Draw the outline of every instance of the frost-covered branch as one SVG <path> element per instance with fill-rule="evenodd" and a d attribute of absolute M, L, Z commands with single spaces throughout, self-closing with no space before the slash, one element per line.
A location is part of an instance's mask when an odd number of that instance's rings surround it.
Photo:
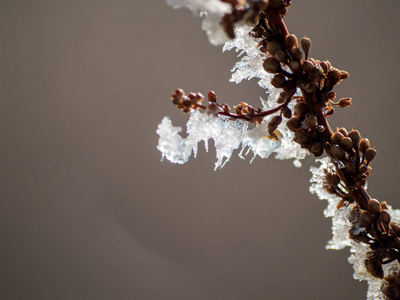
<path fill-rule="evenodd" d="M 173 7 L 187 6 L 203 17 L 203 26 L 213 44 L 225 42 L 224 51 L 234 49 L 240 52 L 241 59 L 234 67 L 231 81 L 239 83 L 244 79 L 259 78 L 258 84 L 268 91 L 268 100 L 262 100 L 262 107 L 255 108 L 243 102 L 231 108 L 226 104 L 219 103 L 214 92 L 208 92 L 208 104 L 203 104 L 204 96 L 199 93 L 186 94 L 179 88 L 171 96 L 173 103 L 182 111 L 190 114 L 187 129 L 188 136 L 184 138 L 179 135 L 181 128 L 174 127 L 167 116 L 163 119 L 157 131 L 160 137 L 158 147 L 164 157 L 175 163 L 185 163 L 193 152 L 196 157 L 198 142 L 204 141 L 207 149 L 209 139 L 213 139 L 217 152 L 216 168 L 221 167 L 230 159 L 234 150 L 240 149 L 239 157 L 246 151 L 265 158 L 275 152 L 278 159 L 293 159 L 296 166 L 301 166 L 300 160 L 309 154 L 319 157 L 325 154 L 324 158 L 316 159 L 320 166 L 311 168 L 313 175 L 310 191 L 329 203 L 324 215 L 332 218 L 333 239 L 327 245 L 327 249 L 341 249 L 349 245 L 351 253 L 349 261 L 355 268 L 354 278 L 369 282 L 367 299 L 400 299 L 400 274 L 399 270 L 400 252 L 400 211 L 394 210 L 385 202 L 379 202 L 367 193 L 366 184 L 371 172 L 371 162 L 378 153 L 357 130 L 348 131 L 344 128 L 338 128 L 334 133 L 327 119 L 335 112 L 335 108 L 345 108 L 352 104 L 350 98 L 336 99 L 334 87 L 349 76 L 347 72 L 333 67 L 330 62 L 310 58 L 311 40 L 305 37 L 298 41 L 297 37 L 289 33 L 283 20 L 292 2 L 288 0 L 166 0 Z"/>

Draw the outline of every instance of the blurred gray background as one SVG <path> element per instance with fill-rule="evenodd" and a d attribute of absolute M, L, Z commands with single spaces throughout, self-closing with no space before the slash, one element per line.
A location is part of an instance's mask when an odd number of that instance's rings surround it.
<path fill-rule="evenodd" d="M 183 166 L 161 161 L 157 146 L 156 128 L 164 115 L 170 115 L 176 125 L 184 125 L 187 118 L 170 103 L 169 96 L 176 87 L 205 94 L 211 89 L 215 90 L 221 101 L 233 104 L 243 101 L 256 105 L 264 92 L 252 81 L 237 85 L 228 82 L 236 58 L 236 53 L 221 54 L 221 48 L 210 46 L 198 20 L 194 19 L 188 10 L 172 10 L 161 0 L 0 0 L 0 198 L 0 299 L 7 299 L 309 299 L 364 299 L 367 286 L 352 279 L 352 268 L 347 261 L 349 250 L 327 251 L 324 246 L 331 237 L 331 220 L 323 217 L 324 203 L 308 192 L 312 157 L 298 170 L 291 162 L 257 158 L 251 165 L 235 155 L 223 169 L 214 172 L 215 153 L 213 147 L 207 155 L 202 146 L 197 158 Z M 333 126 L 355 127 L 375 145 L 378 152 L 369 183 L 369 192 L 375 197 L 400 209 L 398 167 L 398 118 L 399 104 L 398 93 L 400 2 L 395 0 L 379 1 L 336 1 L 294 1 L 286 20 L 290 31 L 301 37 L 305 34 L 313 40 L 312 57 L 330 60 L 334 66 L 349 71 L 351 76 L 336 89 L 338 97 L 353 97 L 353 106 L 330 117 Z"/>

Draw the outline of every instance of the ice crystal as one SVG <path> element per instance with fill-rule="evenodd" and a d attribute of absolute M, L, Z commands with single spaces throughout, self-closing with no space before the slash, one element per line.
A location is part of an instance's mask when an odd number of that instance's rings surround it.
<path fill-rule="evenodd" d="M 225 43 L 228 39 L 220 23 L 223 15 L 231 11 L 231 6 L 227 3 L 220 2 L 219 0 L 167 0 L 167 4 L 174 8 L 187 7 L 195 13 L 200 15 L 203 19 L 202 25 L 202 29 L 207 33 L 210 43 L 214 45 L 221 45 Z"/>
<path fill-rule="evenodd" d="M 254 157 L 259 156 L 265 159 L 273 153 L 277 153 L 277 158 L 282 159 L 301 159 L 305 157 L 303 151 L 297 151 L 295 143 L 291 142 L 291 137 L 286 136 L 282 136 L 280 140 L 272 139 L 268 137 L 267 123 L 261 125 L 250 130 L 247 122 L 240 121 L 233 121 L 226 118 L 219 117 L 198 111 L 194 111 L 190 115 L 187 125 L 187 135 L 186 139 L 179 135 L 183 128 L 173 126 L 171 121 L 168 117 L 164 117 L 157 130 L 157 134 L 160 136 L 157 148 L 162 152 L 162 156 L 174 163 L 178 163 L 182 164 L 187 162 L 192 153 L 196 157 L 198 149 L 198 143 L 203 140 L 208 151 L 208 140 L 213 139 L 216 150 L 217 160 L 215 167 L 216 169 L 224 166 L 227 161 L 231 158 L 232 154 L 235 149 L 241 148 L 240 156 L 245 152 L 252 152 Z M 284 142 L 286 149 L 281 149 Z"/>

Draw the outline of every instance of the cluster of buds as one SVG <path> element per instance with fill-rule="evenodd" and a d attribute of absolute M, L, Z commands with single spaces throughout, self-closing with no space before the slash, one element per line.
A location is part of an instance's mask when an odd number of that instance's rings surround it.
<path fill-rule="evenodd" d="M 172 102 L 176 105 L 178 109 L 182 110 L 183 112 L 187 113 L 194 109 L 196 109 L 201 106 L 201 104 L 204 98 L 204 96 L 200 93 L 194 94 L 196 93 L 190 93 L 187 97 L 182 89 L 176 89 L 171 95 Z"/>
<path fill-rule="evenodd" d="M 376 157 L 377 151 L 373 148 L 370 147 L 370 142 L 365 138 L 361 138 L 359 131 L 353 130 L 349 132 L 344 128 L 338 128 L 336 132 L 330 137 L 330 141 L 326 143 L 326 149 L 329 155 L 334 159 L 335 163 L 340 171 L 341 175 L 346 182 L 347 186 L 356 187 L 364 186 L 370 174 L 371 167 L 370 166 L 370 162 Z"/>
<path fill-rule="evenodd" d="M 287 123 L 287 127 L 295 133 L 294 141 L 298 143 L 303 148 L 307 149 L 316 156 L 322 155 L 324 150 L 323 136 L 322 134 L 325 129 L 323 126 L 318 124 L 318 120 L 315 114 L 314 115 L 305 102 L 303 98 L 299 98 L 294 108 L 293 117 L 289 119 Z"/>
<path fill-rule="evenodd" d="M 283 16 L 286 15 L 288 7 L 291 5 L 291 0 L 221 0 L 221 2 L 225 2 L 231 5 L 232 9 L 230 13 L 223 16 L 221 23 L 222 27 L 229 38 L 233 39 L 235 38 L 234 27 L 235 24 L 241 22 L 248 24 L 257 24 L 261 18 L 266 16 L 263 12 L 270 10 L 275 10 L 278 14 Z"/>

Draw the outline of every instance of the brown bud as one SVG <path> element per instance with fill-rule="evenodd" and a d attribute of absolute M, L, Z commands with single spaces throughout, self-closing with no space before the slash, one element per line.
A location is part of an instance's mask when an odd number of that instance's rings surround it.
<path fill-rule="evenodd" d="M 301 121 L 298 119 L 294 117 L 290 119 L 289 119 L 286 124 L 290 131 L 295 132 L 300 126 L 301 128 Z"/>
<path fill-rule="evenodd" d="M 280 104 L 284 103 L 289 97 L 292 97 L 286 92 L 281 92 L 278 98 L 277 103 Z"/>
<path fill-rule="evenodd" d="M 381 205 L 382 210 L 388 210 L 388 206 L 386 201 L 382 201 L 380 205 Z"/>
<path fill-rule="evenodd" d="M 214 91 L 209 91 L 208 94 L 208 101 L 211 102 L 215 103 L 217 101 L 217 97 Z"/>
<path fill-rule="evenodd" d="M 263 66 L 265 70 L 266 71 L 273 74 L 278 73 L 281 69 L 280 63 L 274 58 L 272 57 L 267 57 L 264 61 Z"/>
<path fill-rule="evenodd" d="M 365 227 L 369 226 L 372 222 L 373 221 L 373 217 L 372 215 L 369 211 L 365 210 L 363 210 L 360 215 L 359 220 L 360 225 L 361 227 Z"/>
<path fill-rule="evenodd" d="M 336 69 L 332 69 L 328 71 L 327 78 L 327 84 L 330 89 L 331 89 L 339 82 L 340 74 L 338 70 Z"/>
<path fill-rule="evenodd" d="M 324 73 L 326 74 L 328 70 L 328 64 L 324 61 L 323 61 L 319 62 L 319 63 Z"/>
<path fill-rule="evenodd" d="M 285 51 L 281 50 L 279 50 L 274 54 L 276 55 L 274 55 L 277 60 L 282 63 L 287 63 L 288 61 L 288 57 Z"/>
<path fill-rule="evenodd" d="M 330 92 L 329 92 L 327 96 L 328 96 L 328 99 L 333 101 L 334 100 L 336 99 L 336 93 L 332 91 Z"/>
<path fill-rule="evenodd" d="M 323 149 L 323 144 L 318 142 L 313 142 L 309 149 L 313 154 L 318 156 L 322 155 L 322 152 L 321 152 Z"/>
<path fill-rule="evenodd" d="M 219 110 L 219 106 L 215 103 L 210 103 L 207 107 L 207 112 L 210 113 L 215 113 Z"/>
<path fill-rule="evenodd" d="M 271 81 L 271 83 L 274 87 L 278 88 L 282 88 L 286 80 L 284 76 L 281 74 L 276 74 Z"/>
<path fill-rule="evenodd" d="M 278 115 L 279 116 L 274 116 L 270 121 L 268 124 L 268 130 L 269 134 L 271 134 L 275 131 L 278 126 L 282 121 L 282 117 Z"/>
<path fill-rule="evenodd" d="M 301 46 L 305 54 L 306 59 L 307 58 L 310 50 L 311 48 L 311 40 L 309 38 L 303 37 L 301 40 Z"/>
<path fill-rule="evenodd" d="M 300 128 L 295 131 L 295 138 L 293 140 L 301 145 L 302 145 L 308 142 L 308 138 L 303 131 L 302 128 Z"/>
<path fill-rule="evenodd" d="M 398 236 L 400 236 L 400 226 L 399 224 L 394 222 L 390 222 L 390 226 L 396 234 Z"/>
<path fill-rule="evenodd" d="M 302 66 L 303 70 L 306 75 L 310 74 L 313 70 L 314 69 L 314 65 L 311 61 L 307 60 L 305 61 L 304 61 Z"/>
<path fill-rule="evenodd" d="M 339 144 L 340 142 L 344 137 L 343 133 L 337 132 L 335 133 L 331 136 L 330 140 L 332 144 Z"/>
<path fill-rule="evenodd" d="M 350 98 L 341 98 L 338 103 L 338 104 L 341 108 L 345 108 L 351 105 L 352 103 L 351 101 L 353 100 Z"/>
<path fill-rule="evenodd" d="M 272 42 L 268 42 L 267 46 L 267 50 L 271 55 L 275 55 L 275 53 L 279 50 L 284 50 L 284 46 L 279 43 L 275 41 L 270 41 Z"/>
<path fill-rule="evenodd" d="M 297 71 L 298 73 L 301 69 L 301 66 L 299 62 L 295 60 L 290 60 L 288 65 L 291 70 L 296 73 Z"/>
<path fill-rule="evenodd" d="M 325 178 L 329 185 L 337 187 L 336 186 L 340 183 L 340 179 L 338 175 L 331 173 L 327 173 Z"/>
<path fill-rule="evenodd" d="M 308 107 L 307 107 L 306 103 L 303 102 L 299 102 L 295 105 L 294 110 L 294 114 L 299 120 L 303 120 L 308 111 Z"/>
<path fill-rule="evenodd" d="M 338 209 L 342 208 L 344 205 L 345 201 L 342 199 L 340 199 L 336 207 Z"/>
<path fill-rule="evenodd" d="M 317 124 L 318 126 L 318 121 L 316 116 L 315 115 L 312 115 L 308 116 L 305 120 L 305 124 L 308 128 L 312 129 L 316 128 Z"/>
<path fill-rule="evenodd" d="M 381 211 L 381 207 L 379 201 L 375 199 L 370 199 L 368 202 L 367 207 L 370 212 L 374 215 L 376 215 L 380 213 Z"/>
<path fill-rule="evenodd" d="M 370 149 L 370 143 L 368 139 L 367 138 L 363 138 L 360 142 L 359 147 L 360 152 L 365 153 L 365 152 L 369 147 Z"/>
<path fill-rule="evenodd" d="M 301 51 L 299 47 L 294 47 L 289 50 L 290 54 L 294 60 L 300 61 L 302 59 L 303 53 Z"/>
<path fill-rule="evenodd" d="M 340 146 L 347 152 L 351 152 L 351 151 L 353 147 L 353 141 L 348 137 L 344 137 L 339 143 Z"/>
<path fill-rule="evenodd" d="M 282 109 L 282 113 L 285 118 L 290 119 L 292 115 L 292 113 L 290 109 L 291 108 L 285 107 Z"/>
<path fill-rule="evenodd" d="M 345 157 L 345 153 L 343 149 L 338 145 L 336 144 L 334 144 L 330 146 L 329 151 L 332 157 L 337 160 L 343 160 Z"/>
<path fill-rule="evenodd" d="M 285 41 L 285 47 L 288 49 L 292 49 L 290 48 L 296 47 L 298 46 L 298 42 L 297 37 L 293 34 L 288 34 L 287 36 L 286 34 Z"/>
<path fill-rule="evenodd" d="M 342 127 L 338 129 L 338 132 L 342 133 L 344 137 L 347 137 L 348 136 L 348 132 L 347 131 L 344 127 Z"/>
<path fill-rule="evenodd" d="M 361 138 L 360 132 L 357 130 L 353 130 L 348 133 L 348 137 L 351 138 L 351 139 L 353 143 L 353 147 L 356 149 L 358 149 L 358 148 Z"/>
<path fill-rule="evenodd" d="M 377 152 L 376 150 L 372 148 L 368 148 L 365 152 L 365 158 L 367 161 L 367 163 L 370 163 L 376 156 Z"/>
<path fill-rule="evenodd" d="M 382 211 L 379 216 L 382 223 L 385 224 L 385 225 L 390 223 L 391 218 L 388 212 L 386 211 Z"/>

